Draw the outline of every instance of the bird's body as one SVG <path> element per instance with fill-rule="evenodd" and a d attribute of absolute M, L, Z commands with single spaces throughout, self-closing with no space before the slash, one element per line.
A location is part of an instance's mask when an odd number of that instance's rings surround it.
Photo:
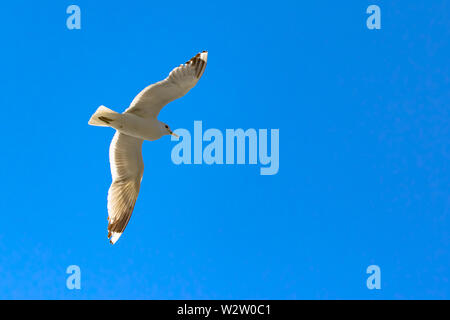
<path fill-rule="evenodd" d="M 160 138 L 168 133 L 161 121 L 153 117 L 148 118 L 144 118 L 140 116 L 136 115 L 132 113 L 124 113 L 122 114 L 118 114 L 110 118 L 114 118 L 114 120 L 110 122 L 110 127 L 115 129 L 121 133 L 137 138 L 145 140 L 152 141 L 156 140 Z"/>
<path fill-rule="evenodd" d="M 161 138 L 162 136 L 167 134 L 167 130 L 164 130 L 164 125 L 160 121 L 155 118 L 143 118 L 139 116 L 132 113 L 123 113 L 124 120 L 122 126 L 122 128 L 116 129 L 120 132 L 134 137 L 143 139 L 144 140 L 153 141 Z"/>
<path fill-rule="evenodd" d="M 139 191 L 144 169 L 144 165 L 142 157 L 142 144 L 144 140 L 154 141 L 165 135 L 174 134 L 168 125 L 158 120 L 157 117 L 161 109 L 168 103 L 186 94 L 197 82 L 204 72 L 207 61 L 207 52 L 200 53 L 184 64 L 172 70 L 167 78 L 146 88 L 137 95 L 127 110 L 122 115 L 101 105 L 89 120 L 89 125 L 111 127 L 117 130 L 110 146 L 110 162 L 113 181 L 108 193 L 108 237 L 113 245 L 122 234 L 130 219 Z"/>

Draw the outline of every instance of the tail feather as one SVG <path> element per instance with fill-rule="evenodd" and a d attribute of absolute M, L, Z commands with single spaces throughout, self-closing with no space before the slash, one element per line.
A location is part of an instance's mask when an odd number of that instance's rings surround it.
<path fill-rule="evenodd" d="M 89 125 L 98 126 L 102 126 L 106 127 L 111 126 L 112 122 L 114 122 L 120 115 L 120 114 L 104 106 L 100 106 L 96 111 L 91 117 L 88 123 Z"/>

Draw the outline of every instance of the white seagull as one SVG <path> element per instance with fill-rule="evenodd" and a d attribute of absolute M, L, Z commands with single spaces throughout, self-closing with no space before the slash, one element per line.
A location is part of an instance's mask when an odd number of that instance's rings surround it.
<path fill-rule="evenodd" d="M 196 85 L 206 68 L 208 52 L 204 51 L 195 56 L 187 62 L 172 70 L 167 78 L 147 87 L 136 96 L 129 107 L 121 114 L 109 109 L 101 105 L 92 116 L 88 123 L 95 126 L 113 127 L 116 131 L 111 143 L 109 152 L 112 180 L 113 180 L 108 192 L 108 235 L 111 245 L 115 243 L 122 234 L 130 219 L 139 191 L 144 169 L 142 153 L 142 144 L 144 140 L 153 141 L 170 134 L 176 136 L 168 125 L 157 119 L 160 110 L 167 104 L 183 96 Z"/>

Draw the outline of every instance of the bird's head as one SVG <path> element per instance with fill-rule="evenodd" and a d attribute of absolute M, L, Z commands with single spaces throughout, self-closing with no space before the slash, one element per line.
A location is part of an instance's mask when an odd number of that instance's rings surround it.
<path fill-rule="evenodd" d="M 177 138 L 179 138 L 179 136 L 172 131 L 168 125 L 162 122 L 160 122 L 162 133 L 163 131 L 163 135 L 171 135 Z"/>

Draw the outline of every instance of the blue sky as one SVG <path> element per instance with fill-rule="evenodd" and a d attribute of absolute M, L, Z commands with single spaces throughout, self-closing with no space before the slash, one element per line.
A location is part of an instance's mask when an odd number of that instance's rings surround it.
<path fill-rule="evenodd" d="M 195 2 L 131 1 L 13 1 L 1 3 L 0 35 L 2 42 L 0 60 L 3 154 L 0 160 L 2 227 L 0 231 L 0 298 L 9 299 L 380 299 L 449 298 L 450 162 L 449 101 L 449 5 L 444 1 L 368 1 L 254 1 Z M 197 86 L 185 97 L 167 106 L 159 118 L 174 128 L 193 129 L 194 120 L 202 120 L 204 128 L 280 129 L 280 169 L 277 175 L 260 176 L 259 165 L 174 165 L 169 154 L 176 143 L 168 137 L 143 144 L 145 171 L 140 193 L 131 221 L 121 239 L 113 247 L 107 242 L 106 195 L 111 181 L 108 154 L 113 129 L 87 126 L 88 119 L 100 104 L 122 112 L 142 88 L 165 77 L 171 69 L 203 50 L 209 50 L 208 66 Z M 66 267 L 77 264 L 82 270 L 81 290 L 66 289 Z M 366 8 L 373 3 L 381 7 L 381 30 L 366 29 Z M 66 29 L 66 7 L 76 3 L 81 9 L 81 30 Z M 381 290 L 368 290 L 366 268 L 374 264 L 381 268 Z"/>

